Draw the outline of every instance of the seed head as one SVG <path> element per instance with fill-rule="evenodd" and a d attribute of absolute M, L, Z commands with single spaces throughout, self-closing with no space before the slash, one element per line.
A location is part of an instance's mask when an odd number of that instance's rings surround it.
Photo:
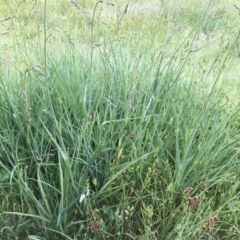
<path fill-rule="evenodd" d="M 188 187 L 184 190 L 184 194 L 186 194 L 192 191 L 192 187 Z"/>
<path fill-rule="evenodd" d="M 43 115 L 46 115 L 47 114 L 47 110 L 45 109 L 43 109 L 42 112 Z"/>
<path fill-rule="evenodd" d="M 206 184 L 208 180 L 208 179 L 209 178 L 205 177 L 202 179 L 201 187 L 204 191 L 207 187 L 207 184 Z"/>
<path fill-rule="evenodd" d="M 215 217 L 212 217 L 206 220 L 206 224 L 208 228 L 209 227 L 215 223 L 220 221 L 218 217 L 217 216 L 213 216 Z"/>
<path fill-rule="evenodd" d="M 99 221 L 92 221 L 91 224 L 91 232 L 93 232 L 98 231 L 101 227 L 101 225 Z"/>
<path fill-rule="evenodd" d="M 93 117 L 93 113 L 92 112 L 88 112 L 87 117 L 88 120 L 91 121 Z"/>
<path fill-rule="evenodd" d="M 26 118 L 26 122 L 29 123 L 31 123 L 32 119 L 31 120 L 31 116 L 28 115 Z"/>
<path fill-rule="evenodd" d="M 198 207 L 199 201 L 199 197 L 197 196 L 193 196 L 195 197 L 191 197 L 187 199 L 187 203 L 188 207 L 190 207 L 194 209 Z"/>
<path fill-rule="evenodd" d="M 124 14 L 126 14 L 128 9 L 128 3 L 125 7 L 123 15 Z"/>
<path fill-rule="evenodd" d="M 135 139 L 135 134 L 131 133 L 129 137 L 131 138 L 129 139 Z"/>

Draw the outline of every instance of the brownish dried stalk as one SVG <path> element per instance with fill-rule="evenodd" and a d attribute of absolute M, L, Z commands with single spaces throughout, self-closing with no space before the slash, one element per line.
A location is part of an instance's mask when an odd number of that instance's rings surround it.
<path fill-rule="evenodd" d="M 16 17 L 15 13 L 14 15 L 10 16 L 7 17 L 1 20 L 0 19 L 0 23 L 4 22 L 5 21 L 11 20 L 11 19 Z"/>
<path fill-rule="evenodd" d="M 127 4 L 124 9 L 123 13 L 119 21 L 118 22 L 118 28 L 117 32 L 119 30 L 119 26 L 123 18 L 123 17 L 127 12 L 128 8 L 128 4 Z"/>
<path fill-rule="evenodd" d="M 128 5 L 128 3 L 125 7 L 123 14 L 123 15 L 127 13 Z"/>
<path fill-rule="evenodd" d="M 2 32 L 4 33 L 0 33 L 1 37 L 2 36 L 10 33 L 7 32 Z"/>
<path fill-rule="evenodd" d="M 78 9 L 83 13 L 88 20 L 91 20 L 91 18 L 83 11 L 79 5 L 75 0 L 71 0 L 71 3 Z"/>
<path fill-rule="evenodd" d="M 71 2 L 75 7 L 79 9 L 80 8 L 78 4 L 75 0 L 71 0 Z"/>

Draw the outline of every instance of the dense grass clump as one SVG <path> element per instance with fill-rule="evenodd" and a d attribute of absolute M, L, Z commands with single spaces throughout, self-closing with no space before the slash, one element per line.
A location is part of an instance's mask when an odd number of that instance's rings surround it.
<path fill-rule="evenodd" d="M 28 34 L 28 45 L 14 53 L 22 52 L 20 60 L 16 58 L 9 66 L 2 60 L 0 79 L 0 191 L 1 210 L 0 219 L 1 239 L 88 239 L 180 239 L 239 239 L 240 200 L 239 163 L 240 126 L 239 102 L 233 97 L 238 85 L 228 83 L 230 69 L 234 62 L 233 54 L 238 41 L 238 34 L 226 44 L 218 52 L 214 44 L 211 56 L 207 60 L 206 53 L 200 54 L 199 39 L 202 33 L 209 34 L 203 21 L 210 21 L 205 11 L 201 10 L 197 21 L 184 38 L 174 43 L 174 47 L 168 50 L 169 40 L 155 48 L 157 42 L 165 37 L 156 35 L 145 42 L 140 40 L 143 34 L 138 28 L 139 38 L 130 40 L 121 36 L 121 26 L 128 23 L 123 21 L 128 8 L 123 8 L 123 15 L 118 15 L 117 24 L 108 32 L 104 31 L 106 42 L 98 44 L 93 40 L 101 34 L 99 2 L 93 8 L 93 20 L 86 19 L 86 25 L 90 27 L 90 35 L 85 39 L 90 39 L 84 52 L 69 37 L 60 53 L 56 53 L 53 46 L 48 44 L 46 9 L 45 7 L 43 46 L 39 49 L 33 47 L 31 40 Z M 165 6 L 159 18 L 167 20 L 170 10 Z M 162 33 L 167 31 L 166 25 L 161 29 Z M 147 30 L 143 22 L 142 28 Z M 216 28 L 212 25 L 211 32 Z M 185 25 L 187 19 L 182 19 Z M 194 8 L 192 16 L 196 13 Z M 175 8 L 174 13 L 178 16 Z"/>
<path fill-rule="evenodd" d="M 124 58 L 120 46 L 113 55 L 100 52 L 90 75 L 85 63 L 73 54 L 65 53 L 61 59 L 50 58 L 47 78 L 33 71 L 29 71 L 16 82 L 8 72 L 2 72 L 1 105 L 1 200 L 3 204 L 2 225 L 2 235 L 9 236 L 41 236 L 47 239 L 53 236 L 66 239 L 88 238 L 95 235 L 99 238 L 114 238 L 127 239 L 131 236 L 141 236 L 145 239 L 152 239 L 153 234 L 159 238 L 171 239 L 180 236 L 187 238 L 210 234 L 213 231 L 221 236 L 222 226 L 229 229 L 229 224 L 237 227 L 236 205 L 238 201 L 238 169 L 239 159 L 237 127 L 237 113 L 227 114 L 227 110 L 217 96 L 199 94 L 194 82 L 184 82 L 177 67 L 172 66 L 164 69 L 161 65 L 163 57 L 160 55 L 156 65 L 149 70 L 147 61 Z M 205 226 L 206 220 L 216 215 L 222 221 L 213 229 Z M 101 224 L 101 230 L 91 234 L 91 224 L 94 220 Z M 189 205 L 192 196 L 198 199 L 194 206 Z M 230 214 L 231 218 L 225 218 Z"/>

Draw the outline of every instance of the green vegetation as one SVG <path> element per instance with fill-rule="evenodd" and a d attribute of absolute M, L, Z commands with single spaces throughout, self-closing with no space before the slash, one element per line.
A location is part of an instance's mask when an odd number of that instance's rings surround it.
<path fill-rule="evenodd" d="M 4 0 L 0 7 L 1 60 L 0 89 L 0 218 L 1 239 L 29 239 L 33 240 L 54 239 L 120 239 L 163 240 L 239 239 L 240 205 L 240 170 L 239 37 L 239 19 L 240 7 L 231 0 L 206 1 L 202 0 L 190 1 L 120 1 L 111 3 L 103 1 L 34 1 Z"/>

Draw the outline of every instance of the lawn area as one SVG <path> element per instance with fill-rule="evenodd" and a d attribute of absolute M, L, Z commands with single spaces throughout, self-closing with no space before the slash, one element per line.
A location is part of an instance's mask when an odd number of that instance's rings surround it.
<path fill-rule="evenodd" d="M 239 96 L 240 84 L 240 0 L 197 0 L 193 1 L 159 0 L 118 0 L 114 1 L 58 0 L 2 0 L 0 7 L 0 199 L 0 239 L 63 240 L 133 239 L 146 240 L 213 240 L 217 239 L 240 240 L 240 102 Z"/>

